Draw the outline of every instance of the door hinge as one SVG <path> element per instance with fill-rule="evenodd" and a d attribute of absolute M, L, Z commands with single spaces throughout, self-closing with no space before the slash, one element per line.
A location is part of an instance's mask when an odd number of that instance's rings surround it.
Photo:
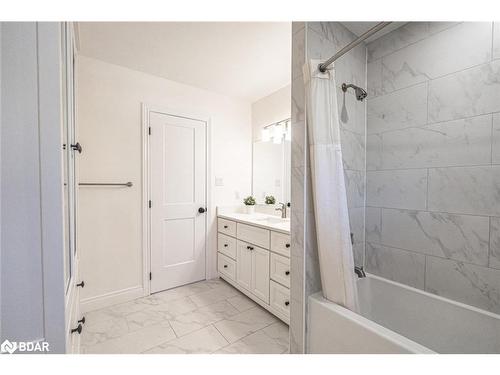
<path fill-rule="evenodd" d="M 151 135 L 151 127 L 149 127 L 148 130 L 148 134 Z"/>
<path fill-rule="evenodd" d="M 150 271 L 149 276 L 149 280 L 152 280 L 152 274 Z"/>
<path fill-rule="evenodd" d="M 152 206 L 152 202 L 150 199 L 148 204 L 149 208 L 153 207 Z"/>

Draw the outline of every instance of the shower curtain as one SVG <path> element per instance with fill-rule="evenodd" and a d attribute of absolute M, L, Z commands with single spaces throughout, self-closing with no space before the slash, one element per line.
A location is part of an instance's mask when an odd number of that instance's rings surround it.
<path fill-rule="evenodd" d="M 306 91 L 307 124 L 308 132 L 309 154 L 311 165 L 312 188 L 322 289 L 324 297 L 355 312 L 359 312 L 357 293 L 356 280 L 350 232 L 340 137 L 340 129 L 336 94 L 335 69 L 330 69 L 323 73 L 318 70 L 319 61 L 312 60 L 304 65 L 304 76 Z"/>

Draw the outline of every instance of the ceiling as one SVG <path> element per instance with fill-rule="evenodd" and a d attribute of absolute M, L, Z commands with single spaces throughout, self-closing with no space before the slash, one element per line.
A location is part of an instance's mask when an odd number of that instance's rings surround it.
<path fill-rule="evenodd" d="M 237 23 L 205 22 L 80 22 L 78 26 L 80 50 L 81 54 L 101 60 L 229 96 L 255 101 L 289 84 L 291 75 L 291 23 L 267 22 L 241 22 Z"/>
<path fill-rule="evenodd" d="M 341 22 L 344 26 L 357 36 L 361 35 L 365 32 L 379 23 L 380 22 Z M 394 30 L 400 27 L 407 22 L 393 22 L 386 26 L 375 34 L 364 41 L 367 43 L 369 43 Z"/>

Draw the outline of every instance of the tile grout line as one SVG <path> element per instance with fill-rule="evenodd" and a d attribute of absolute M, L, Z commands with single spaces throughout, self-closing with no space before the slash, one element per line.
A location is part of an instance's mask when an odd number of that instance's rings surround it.
<path fill-rule="evenodd" d="M 433 126 L 444 125 L 449 123 L 462 121 L 466 121 L 474 119 L 481 117 L 492 116 L 492 117 L 497 114 L 500 114 L 500 111 L 494 111 L 492 112 L 486 112 L 469 116 L 460 117 L 447 120 L 432 122 L 428 122 L 424 124 L 420 125 L 408 126 L 403 127 L 394 129 L 389 129 L 375 132 L 371 132 L 367 133 L 368 137 L 369 135 L 375 136 L 382 135 L 386 133 L 396 132 L 411 129 L 424 129 Z M 458 125 L 455 126 L 458 127 Z"/>
<path fill-rule="evenodd" d="M 212 323 L 210 326 L 212 326 L 224 339 L 228 344 L 221 347 L 222 348 L 216 349 L 219 350 L 225 348 L 230 345 L 232 344 L 215 325 L 215 324 Z"/>
<path fill-rule="evenodd" d="M 387 91 L 380 95 L 373 97 L 372 100 L 377 98 L 381 98 L 385 96 L 391 95 L 400 91 L 407 89 L 413 88 L 419 85 L 428 84 L 430 87 L 432 82 L 454 75 L 462 73 L 468 70 L 475 69 L 483 66 L 490 65 L 496 62 L 497 58 L 490 61 L 488 60 L 484 62 L 477 64 L 461 69 L 457 71 L 450 72 L 443 75 L 428 79 L 423 80 L 419 82 L 410 84 L 410 85 L 398 88 L 391 91 Z"/>
<path fill-rule="evenodd" d="M 487 265 L 479 264 L 468 261 L 459 260 L 452 258 L 447 258 L 443 256 L 439 256 L 434 254 L 429 254 L 420 252 L 416 250 L 411 250 L 389 245 L 385 245 L 385 244 L 372 241 L 368 241 L 369 245 L 381 246 L 386 248 L 400 251 L 425 257 L 435 258 L 452 262 L 460 263 L 474 266 L 482 268 L 495 270 L 500 272 L 500 269 L 492 268 Z"/>
<path fill-rule="evenodd" d="M 410 43 L 403 46 L 385 54 L 378 57 L 374 60 L 371 61 L 377 61 L 375 60 L 380 59 L 383 57 L 389 56 L 394 53 L 402 50 L 403 49 L 416 44 L 425 40 L 433 36 L 437 35 L 441 33 L 457 26 L 458 26 L 464 22 L 456 22 L 451 25 L 448 26 L 441 30 L 437 31 L 433 33 L 430 33 L 423 38 Z M 407 24 L 401 26 L 401 28 L 403 28 L 408 24 L 412 22 L 408 22 Z M 392 32 L 397 32 L 398 28 Z M 372 43 L 368 43 L 368 45 L 370 44 Z M 383 36 L 379 37 L 382 38 Z"/>
<path fill-rule="evenodd" d="M 410 167 L 398 168 L 388 168 L 384 169 L 368 170 L 367 173 L 380 172 L 403 171 L 423 170 L 428 169 L 441 169 L 464 168 L 468 168 L 491 167 L 500 167 L 500 162 L 491 164 L 490 162 L 486 162 L 483 164 L 479 164 L 459 165 L 455 165 L 433 166 Z"/>
<path fill-rule="evenodd" d="M 438 210 L 432 210 L 409 208 L 388 207 L 382 206 L 377 206 L 369 205 L 365 207 L 368 208 L 379 209 L 383 210 L 404 211 L 414 212 L 415 211 L 426 213 L 438 214 L 442 214 L 454 216 L 463 216 L 482 217 L 486 218 L 490 217 L 495 217 L 500 218 L 500 215 L 480 214 L 459 213 L 453 212 L 449 212 Z"/>

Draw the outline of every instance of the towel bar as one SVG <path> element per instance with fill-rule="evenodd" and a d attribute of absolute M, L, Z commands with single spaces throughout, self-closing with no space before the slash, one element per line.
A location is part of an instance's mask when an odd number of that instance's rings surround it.
<path fill-rule="evenodd" d="M 132 187 L 134 183 L 130 182 L 125 182 L 127 183 L 79 183 L 80 186 L 123 186 Z"/>

